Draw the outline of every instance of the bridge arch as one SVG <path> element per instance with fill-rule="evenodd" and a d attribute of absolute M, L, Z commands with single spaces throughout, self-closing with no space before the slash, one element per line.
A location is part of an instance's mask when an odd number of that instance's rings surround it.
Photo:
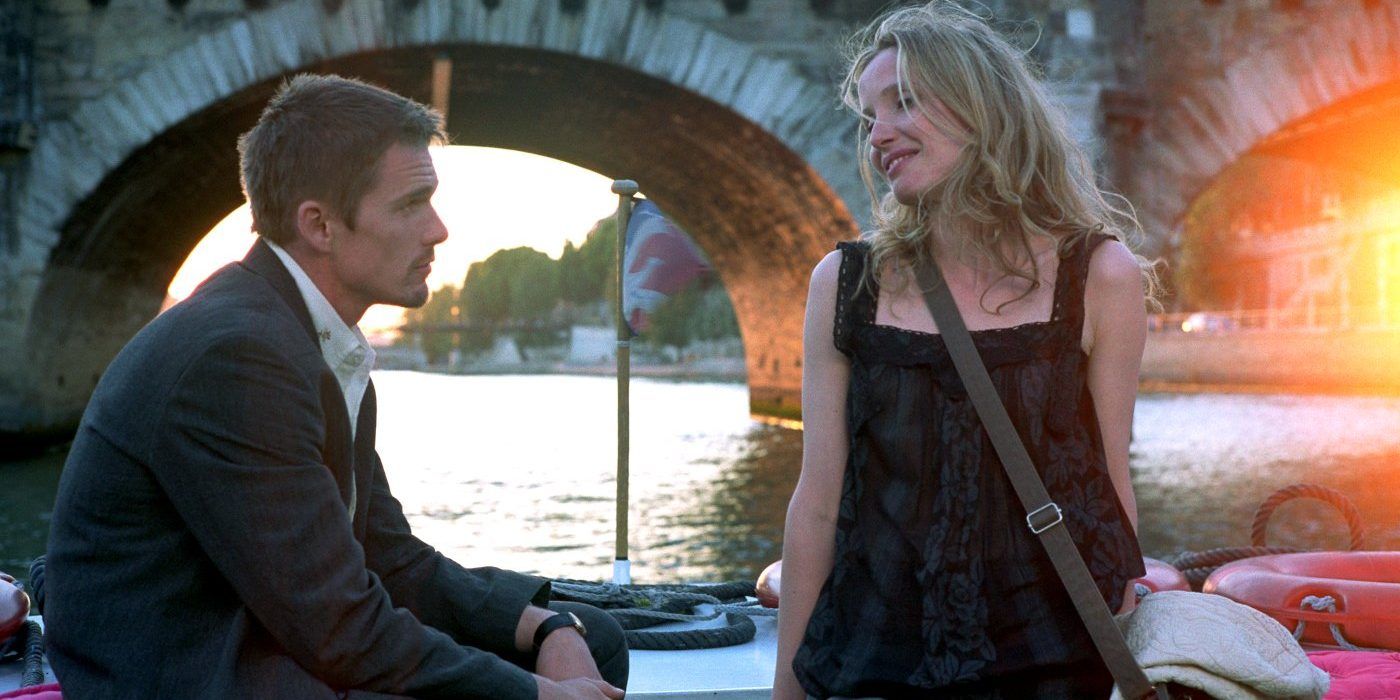
<path fill-rule="evenodd" d="M 1175 249 L 1189 205 L 1224 171 L 1248 152 L 1271 147 L 1320 111 L 1346 99 L 1400 81 L 1400 4 L 1389 2 L 1329 3 L 1327 15 L 1294 39 L 1248 55 L 1227 66 L 1220 75 L 1179 86 L 1183 91 L 1158 109 L 1138 148 L 1129 189 L 1148 238 L 1149 253 Z"/>
<path fill-rule="evenodd" d="M 590 2 L 569 14 L 555 0 L 520 0 L 489 9 L 482 2 L 403 3 L 386 0 L 349 0 L 332 12 L 315 0 L 297 0 L 245 15 L 194 41 L 77 109 L 69 120 L 46 127 L 33 151 L 18 215 L 23 233 L 21 257 L 32 268 L 19 301 L 28 307 L 21 343 L 24 358 L 0 378 L 19 400 L 0 408 L 0 432 L 67 429 L 74 424 L 103 368 L 124 342 L 157 312 L 170 278 L 201 236 L 239 202 L 234 138 L 251 126 L 280 79 L 304 70 L 359 76 L 428 102 L 433 60 L 447 56 L 453 63 L 448 129 L 456 143 L 532 151 L 617 177 L 631 177 L 693 236 L 710 257 L 731 295 L 745 341 L 752 403 L 760 411 L 795 410 L 800 381 L 801 321 L 807 270 L 837 240 L 857 230 L 846 203 L 865 199 L 848 150 L 850 125 L 827 85 L 807 80 L 793 67 L 691 22 L 632 3 Z"/>

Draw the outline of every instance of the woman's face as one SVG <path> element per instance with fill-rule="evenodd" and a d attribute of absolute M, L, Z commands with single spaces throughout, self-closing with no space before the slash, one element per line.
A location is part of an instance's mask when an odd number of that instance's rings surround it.
<path fill-rule="evenodd" d="M 886 178 L 898 202 L 911 206 L 944 179 L 953 167 L 966 140 L 963 135 L 951 132 L 949 127 L 957 122 L 940 100 L 928 95 L 920 95 L 921 110 L 910 93 L 901 91 L 897 77 L 897 48 L 888 48 L 878 52 L 862 73 L 856 86 L 865 128 L 869 129 L 870 157 L 873 167 Z M 925 116 L 924 110 L 932 111 L 937 117 L 937 123 Z"/>

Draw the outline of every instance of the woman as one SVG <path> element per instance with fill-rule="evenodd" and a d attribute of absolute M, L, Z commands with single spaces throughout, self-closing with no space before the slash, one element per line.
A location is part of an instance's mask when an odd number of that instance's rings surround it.
<path fill-rule="evenodd" d="M 859 34 L 843 90 L 846 103 L 861 115 L 862 170 L 874 202 L 876 172 L 889 189 L 875 208 L 875 231 L 864 241 L 842 244 L 815 267 L 809 292 L 803 366 L 804 461 L 786 521 L 776 697 L 1107 697 L 1113 685 L 1013 493 L 943 345 L 911 269 L 918 264 L 939 265 L 1011 416 L 1110 607 L 1131 608 L 1130 579 L 1143 574 L 1128 467 L 1128 444 L 1145 328 L 1144 283 L 1152 289 L 1151 269 L 1108 232 L 1132 217 L 1107 204 L 1083 156 L 1021 55 L 978 18 L 947 1 L 891 12 Z"/>

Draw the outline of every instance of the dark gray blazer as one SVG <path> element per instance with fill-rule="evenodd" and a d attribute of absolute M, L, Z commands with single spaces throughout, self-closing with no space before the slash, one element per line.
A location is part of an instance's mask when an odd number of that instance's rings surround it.
<path fill-rule="evenodd" d="M 515 626 L 527 603 L 544 604 L 549 590 L 545 580 L 492 568 L 464 569 L 414 537 L 389 487 L 375 449 L 376 407 L 372 383 L 361 405 L 354 445 L 341 389 L 324 361 L 306 307 L 289 273 L 261 240 L 243 261 L 224 267 L 187 299 L 150 323 L 114 358 L 90 401 L 62 473 L 48 544 L 45 611 L 52 665 L 68 698 L 331 698 L 351 689 L 429 698 L 534 698 L 536 690 L 531 674 L 491 653 L 512 650 Z M 359 494 L 353 525 L 347 510 L 352 474 Z"/>

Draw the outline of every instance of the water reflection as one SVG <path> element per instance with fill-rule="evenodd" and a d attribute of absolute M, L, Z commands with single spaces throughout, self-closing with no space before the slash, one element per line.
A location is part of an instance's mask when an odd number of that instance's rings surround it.
<path fill-rule="evenodd" d="M 460 377 L 401 372 L 375 373 L 380 408 L 379 449 L 394 489 L 418 535 L 465 565 L 493 565 L 552 576 L 597 579 L 610 575 L 614 536 L 615 384 L 610 378 L 542 376 Z M 1368 549 L 1400 549 L 1400 399 L 1198 395 L 1145 395 L 1138 401 L 1132 462 L 1145 553 L 1165 559 L 1178 551 L 1248 544 L 1250 522 L 1257 505 L 1278 487 L 1304 481 L 1330 486 L 1354 498 L 1368 527 Z M 741 385 L 637 381 L 633 384 L 631 545 L 634 577 L 640 581 L 749 579 L 780 554 L 783 517 L 801 462 L 801 433 L 757 424 L 747 416 L 747 390 Z M 6 486 L 0 490 L 0 569 L 18 574 L 43 549 L 62 452 L 0 465 Z M 1292 501 L 1279 509 L 1270 528 L 1270 544 L 1309 548 L 1344 548 L 1347 541 L 1344 523 L 1331 507 L 1314 501 Z"/>
<path fill-rule="evenodd" d="M 672 533 L 664 544 L 665 554 L 674 569 L 687 578 L 752 579 L 768 564 L 781 557 L 782 532 L 788 501 L 796 484 L 801 462 L 801 433 L 794 430 L 755 424 L 741 438 L 745 448 L 739 456 L 721 467 L 716 479 L 701 495 L 681 510 L 658 514 L 655 526 L 659 531 Z M 653 547 L 663 546 L 661 542 L 652 542 Z"/>
<path fill-rule="evenodd" d="M 25 580 L 30 561 L 43 551 L 48 532 L 51 512 L 61 466 L 67 450 L 55 450 L 38 456 L 16 461 L 0 461 L 0 529 L 0 570 Z"/>
<path fill-rule="evenodd" d="M 1367 525 L 1366 548 L 1400 550 L 1400 525 L 1395 510 L 1400 501 L 1400 400 L 1390 398 L 1193 395 L 1152 395 L 1139 398 L 1132 458 L 1134 481 L 1143 519 L 1140 536 L 1144 551 L 1161 556 L 1180 551 L 1249 544 L 1249 529 L 1256 507 L 1275 490 L 1296 482 L 1315 483 L 1341 491 L 1354 501 Z M 1269 543 L 1280 547 L 1344 549 L 1348 541 L 1345 522 L 1332 506 L 1306 498 L 1281 505 L 1270 522 Z"/>

